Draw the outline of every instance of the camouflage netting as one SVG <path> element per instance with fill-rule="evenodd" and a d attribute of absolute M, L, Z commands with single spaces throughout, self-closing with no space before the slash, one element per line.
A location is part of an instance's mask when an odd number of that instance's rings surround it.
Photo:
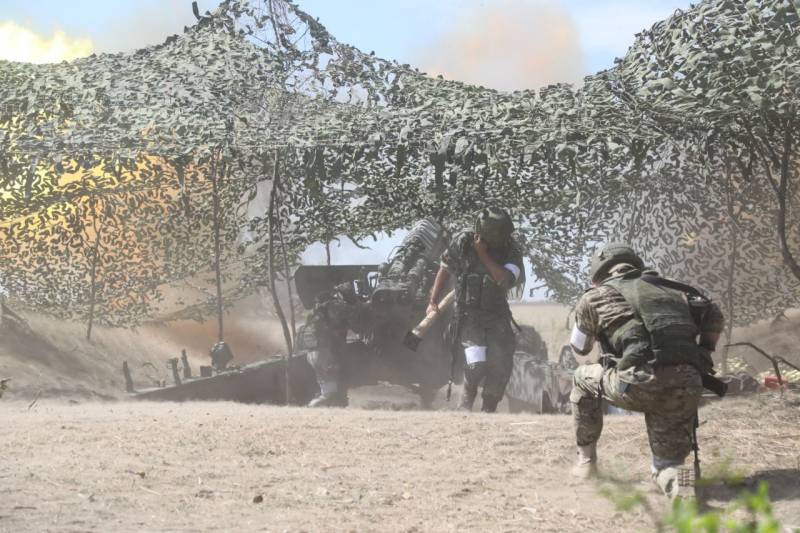
<path fill-rule="evenodd" d="M 408 227 L 415 219 L 433 214 L 455 227 L 464 225 L 477 207 L 489 201 L 512 211 L 533 270 L 557 300 L 574 301 L 585 282 L 585 259 L 594 244 L 610 236 L 626 238 L 645 251 L 649 261 L 669 274 L 704 285 L 742 324 L 797 303 L 800 270 L 792 253 L 800 243 L 796 221 L 800 14 L 792 0 L 708 0 L 639 34 L 632 48 L 613 68 L 587 77 L 582 86 L 556 85 L 539 90 L 507 93 L 427 76 L 409 66 L 387 61 L 337 41 L 316 20 L 285 0 L 227 0 L 183 34 L 130 54 L 104 54 L 61 64 L 40 65 L 0 62 L 0 215 L 2 232 L 0 282 L 13 296 L 37 308 L 64 316 L 99 317 L 112 324 L 133 324 L 154 313 L 164 284 L 207 276 L 218 259 L 226 299 L 242 296 L 269 278 L 267 255 L 279 249 L 291 262 L 306 245 L 346 235 L 357 242 L 377 232 Z M 265 213 L 266 197 L 271 197 L 276 209 Z"/>

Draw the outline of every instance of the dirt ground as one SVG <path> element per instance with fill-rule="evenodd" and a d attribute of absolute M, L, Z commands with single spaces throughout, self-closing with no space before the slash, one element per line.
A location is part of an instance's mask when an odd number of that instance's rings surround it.
<path fill-rule="evenodd" d="M 622 514 L 590 484 L 571 479 L 566 473 L 573 458 L 571 418 L 558 415 L 466 414 L 445 410 L 427 412 L 375 410 L 361 408 L 317 410 L 226 403 L 62 402 L 43 400 L 36 402 L 0 401 L 4 437 L 0 441 L 0 531 L 627 531 L 651 531 L 653 521 L 641 510 Z M 743 474 L 746 486 L 754 487 L 759 480 L 769 480 L 777 514 L 787 525 L 800 526 L 800 408 L 768 394 L 748 399 L 725 400 L 703 408 L 700 433 L 706 472 L 729 468 Z M 622 490 L 644 492 L 656 510 L 663 511 L 667 505 L 649 482 L 647 443 L 641 416 L 608 416 L 599 452 L 604 474 L 623 483 Z M 721 506 L 734 497 L 736 490 L 716 486 L 711 504 Z M 364 396 L 355 402 L 368 407 Z"/>
<path fill-rule="evenodd" d="M 641 416 L 608 416 L 600 450 L 604 480 L 600 485 L 576 481 L 567 474 L 573 458 L 572 420 L 567 416 L 460 414 L 438 397 L 431 412 L 416 411 L 417 398 L 401 387 L 383 384 L 351 391 L 352 409 L 316 410 L 221 403 L 162 404 L 126 401 L 120 368 L 124 359 L 130 364 L 138 385 L 151 385 L 167 377 L 166 359 L 187 348 L 193 365 L 207 364 L 204 348 L 213 341 L 213 327 L 185 322 L 169 326 L 147 325 L 135 331 L 98 327 L 91 342 L 83 340 L 83 326 L 25 313 L 32 334 L 0 328 L 0 378 L 13 378 L 0 403 L 0 446 L 0 531 L 615 531 L 652 531 L 654 519 L 641 509 L 621 514 L 598 489 L 607 486 L 620 493 L 643 492 L 658 515 L 668 506 L 649 480 L 647 441 Z M 701 409 L 701 438 L 704 472 L 713 477 L 722 472 L 742 475 L 744 482 L 735 488 L 716 483 L 709 492 L 711 506 L 720 508 L 733 500 L 742 487 L 755 488 L 760 480 L 768 481 L 777 516 L 787 525 L 800 527 L 800 402 L 794 392 L 781 401 L 773 391 L 715 403 Z M 231 320 L 235 353 L 240 363 L 266 356 L 279 345 L 272 330 L 248 315 Z M 554 355 L 567 336 L 567 309 L 549 304 L 516 307 L 519 322 L 537 327 Z M 790 323 L 785 332 L 765 327 L 747 334 L 769 349 L 788 355 L 794 351 L 796 330 Z"/>

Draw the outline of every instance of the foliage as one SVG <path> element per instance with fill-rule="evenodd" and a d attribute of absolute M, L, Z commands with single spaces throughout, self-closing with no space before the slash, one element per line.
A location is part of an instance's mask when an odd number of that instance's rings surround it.
<path fill-rule="evenodd" d="M 773 516 L 767 482 L 762 482 L 755 493 L 743 491 L 732 505 L 722 511 L 714 511 L 700 512 L 694 500 L 677 500 L 673 502 L 672 510 L 664 519 L 664 524 L 671 527 L 678 533 L 704 532 L 713 533 L 720 531 L 728 531 L 738 533 L 780 533 L 782 529 L 781 525 Z M 744 519 L 733 516 L 742 511 L 748 516 Z"/>
<path fill-rule="evenodd" d="M 656 511 L 642 492 L 626 486 L 616 488 L 600 487 L 601 494 L 611 500 L 619 511 L 629 512 L 640 506 L 652 520 L 657 531 L 674 531 L 678 533 L 689 533 L 700 532 L 715 533 L 721 531 L 740 533 L 780 533 L 783 529 L 778 521 L 773 515 L 767 482 L 761 482 L 754 493 L 744 489 L 734 501 L 722 509 L 700 510 L 697 501 L 692 498 L 679 498 L 674 500 L 670 509 L 662 516 Z"/>
<path fill-rule="evenodd" d="M 105 54 L 51 66 L 0 62 L 0 250 L 4 263 L 0 283 L 31 305 L 67 316 L 87 316 L 90 300 L 98 300 L 105 322 L 130 325 L 153 312 L 163 284 L 206 274 L 211 266 L 212 203 L 209 168 L 214 161 L 226 168 L 220 183 L 226 298 L 234 298 L 266 283 L 269 219 L 265 212 L 274 159 L 281 156 L 280 218 L 287 255 L 293 260 L 308 244 L 346 235 L 357 241 L 381 231 L 407 227 L 418 218 L 434 214 L 455 228 L 468 223 L 473 211 L 489 202 L 512 211 L 533 270 L 557 300 L 574 301 L 584 284 L 584 260 L 594 243 L 613 236 L 632 240 L 662 271 L 703 285 L 744 323 L 796 302 L 800 277 L 792 268 L 793 248 L 799 244 L 796 220 L 797 103 L 800 78 L 800 17 L 792 0 L 749 2 L 707 0 L 640 33 L 630 50 L 613 68 L 587 77 L 580 88 L 562 84 L 535 90 L 506 93 L 433 77 L 337 41 L 319 22 L 286 0 L 224 0 L 215 12 L 203 15 L 196 25 L 158 45 L 128 54 Z"/>

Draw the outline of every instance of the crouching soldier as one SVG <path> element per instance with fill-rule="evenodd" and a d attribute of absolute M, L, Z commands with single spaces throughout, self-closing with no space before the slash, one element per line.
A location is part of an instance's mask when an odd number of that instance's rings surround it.
<path fill-rule="evenodd" d="M 593 287 L 583 294 L 576 308 L 576 319 L 570 342 L 574 350 L 581 355 L 589 354 L 596 340 L 601 343 L 603 363 L 586 365 L 576 368 L 571 396 L 579 458 L 572 473 L 580 477 L 590 477 L 596 473 L 596 447 L 603 425 L 602 400 L 620 408 L 644 413 L 652 457 L 651 476 L 664 493 L 671 497 L 693 495 L 693 472 L 682 465 L 693 448 L 694 426 L 703 385 L 703 375 L 713 373 L 711 356 L 723 327 L 723 317 L 718 307 L 691 286 L 659 277 L 655 271 L 645 270 L 642 259 L 626 244 L 610 243 L 599 248 L 591 260 L 591 279 Z"/>
<path fill-rule="evenodd" d="M 309 403 L 309 407 L 346 407 L 348 403 L 346 376 L 342 376 L 342 360 L 346 347 L 348 330 L 357 330 L 359 324 L 365 319 L 363 303 L 356 293 L 352 283 L 341 283 L 329 291 L 318 295 L 314 306 L 300 336 L 302 347 L 307 353 L 308 362 L 315 371 L 320 390 L 319 394 Z"/>

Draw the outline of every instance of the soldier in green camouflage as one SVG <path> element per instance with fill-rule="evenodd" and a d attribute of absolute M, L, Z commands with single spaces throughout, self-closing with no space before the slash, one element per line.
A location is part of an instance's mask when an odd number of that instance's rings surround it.
<path fill-rule="evenodd" d="M 453 339 L 463 347 L 465 362 L 465 381 L 460 408 L 471 411 L 482 382 L 482 412 L 494 412 L 505 391 L 513 366 L 513 356 L 516 344 L 507 297 L 508 290 L 524 284 L 524 270 L 521 253 L 512 236 L 514 227 L 509 215 L 501 209 L 488 207 L 478 213 L 474 231 L 465 231 L 456 235 L 444 253 L 431 293 L 428 313 L 437 311 L 439 298 L 451 275 L 456 278 L 456 329 Z"/>
<path fill-rule="evenodd" d="M 318 295 L 314 307 L 300 333 L 298 351 L 306 351 L 309 364 L 314 368 L 321 392 L 309 403 L 309 407 L 346 407 L 348 403 L 346 379 L 342 374 L 342 356 L 346 346 L 348 330 L 354 330 L 365 321 L 363 304 L 355 292 L 352 283 L 342 283 L 331 290 Z"/>
<path fill-rule="evenodd" d="M 596 473 L 596 446 L 603 427 L 602 400 L 620 408 L 644 413 L 652 456 L 652 477 L 664 493 L 672 497 L 687 495 L 693 485 L 692 473 L 682 466 L 693 445 L 693 427 L 702 390 L 702 374 L 713 373 L 711 356 L 723 327 L 723 317 L 718 307 L 690 286 L 659 277 L 656 272 L 645 270 L 642 259 L 627 244 L 611 243 L 599 248 L 592 259 L 591 276 L 593 287 L 582 296 L 576 307 L 576 319 L 570 342 L 576 353 L 587 355 L 597 339 L 602 347 L 601 363 L 581 366 L 575 372 L 571 397 L 578 449 L 578 462 L 572 473 L 581 477 L 590 477 Z"/>

